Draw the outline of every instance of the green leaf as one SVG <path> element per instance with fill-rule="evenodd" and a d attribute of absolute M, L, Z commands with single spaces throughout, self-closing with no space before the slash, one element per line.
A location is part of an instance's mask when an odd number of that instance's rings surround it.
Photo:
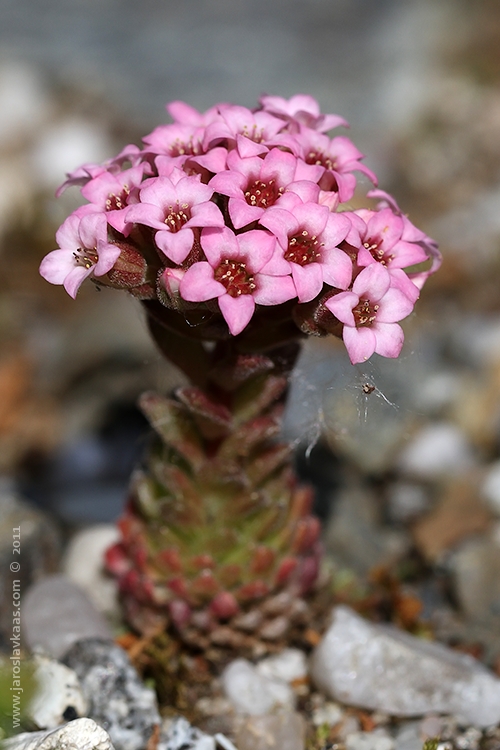
<path fill-rule="evenodd" d="M 146 392 L 139 398 L 139 406 L 156 432 L 164 443 L 176 450 L 194 470 L 199 470 L 205 460 L 205 455 L 200 437 L 192 420 L 184 407 L 176 401 L 169 399 L 152 392 Z"/>

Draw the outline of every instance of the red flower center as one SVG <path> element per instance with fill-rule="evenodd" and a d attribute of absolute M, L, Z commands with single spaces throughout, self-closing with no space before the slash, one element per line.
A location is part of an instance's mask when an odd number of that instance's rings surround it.
<path fill-rule="evenodd" d="M 385 266 L 387 266 L 393 259 L 395 255 L 386 255 L 384 251 L 381 247 L 382 241 L 381 239 L 369 238 L 363 243 L 363 247 L 370 252 L 370 253 L 375 260 Z"/>
<path fill-rule="evenodd" d="M 246 271 L 246 263 L 225 259 L 221 263 L 214 271 L 214 277 L 216 281 L 222 283 L 231 297 L 237 297 L 243 294 L 252 294 L 256 287 L 253 276 Z"/>
<path fill-rule="evenodd" d="M 255 180 L 253 183 L 249 184 L 245 192 L 245 199 L 249 205 L 262 208 L 267 208 L 273 205 L 284 192 L 284 188 L 277 185 L 276 181 L 273 179 L 266 183 L 260 180 Z"/>
<path fill-rule="evenodd" d="M 318 165 L 323 166 L 326 170 L 330 171 L 334 171 L 336 168 L 336 160 L 323 152 L 311 150 L 306 156 L 305 160 L 307 164 L 314 165 Z"/>
<path fill-rule="evenodd" d="M 373 304 L 368 300 L 364 299 L 360 299 L 358 305 L 352 310 L 357 328 L 358 327 L 370 327 L 376 318 L 376 314 L 379 308 L 379 304 Z"/>
<path fill-rule="evenodd" d="M 201 143 L 199 140 L 195 142 L 192 137 L 186 142 L 177 139 L 170 145 L 169 154 L 171 157 L 186 156 L 195 156 L 204 154 Z"/>
<path fill-rule="evenodd" d="M 321 258 L 320 249 L 321 245 L 318 241 L 315 235 L 309 236 L 307 230 L 303 230 L 299 235 L 294 236 L 289 239 L 288 247 L 284 254 L 284 258 L 288 261 L 293 262 L 299 265 L 304 266 L 314 262 L 318 262 Z"/>
<path fill-rule="evenodd" d="M 75 260 L 75 264 L 78 266 L 82 266 L 88 269 L 95 265 L 98 261 L 98 257 L 97 248 L 89 249 L 78 248 L 77 252 L 73 252 L 73 256 Z"/>
<path fill-rule="evenodd" d="M 178 201 L 175 207 L 171 205 L 168 207 L 169 213 L 165 216 L 164 222 L 172 233 L 179 232 L 190 218 L 190 209 L 188 203 L 179 204 Z"/>
<path fill-rule="evenodd" d="M 127 201 L 130 191 L 128 185 L 124 185 L 122 191 L 118 194 L 110 193 L 106 201 L 105 208 L 106 211 L 117 210 L 124 209 L 127 205 Z"/>
<path fill-rule="evenodd" d="M 264 139 L 263 130 L 261 127 L 260 131 L 255 124 L 249 131 L 248 126 L 245 125 L 242 130 L 241 134 L 259 145 Z"/>

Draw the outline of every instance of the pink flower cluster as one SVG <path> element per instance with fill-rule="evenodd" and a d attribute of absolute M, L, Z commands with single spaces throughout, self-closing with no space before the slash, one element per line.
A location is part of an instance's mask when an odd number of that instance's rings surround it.
<path fill-rule="evenodd" d="M 202 114 L 179 100 L 166 106 L 174 123 L 160 126 L 144 138 L 144 147 L 128 146 L 114 159 L 102 165 L 87 164 L 77 169 L 59 189 L 78 184 L 87 201 L 66 220 L 57 233 L 59 248 L 44 258 L 39 271 L 47 281 L 62 285 L 74 298 L 83 280 L 90 276 L 98 283 L 125 288 L 141 299 L 154 299 L 181 312 L 194 305 L 222 315 L 230 335 L 237 336 L 253 323 L 260 308 L 289 305 L 290 315 L 306 304 L 311 323 L 302 329 L 321 334 L 343 323 L 343 340 L 353 363 L 364 361 L 374 353 L 396 358 L 402 348 L 403 334 L 398 322 L 411 312 L 425 279 L 439 267 L 440 259 L 435 243 L 410 223 L 389 195 L 374 189 L 366 195 L 379 201 L 375 208 L 352 209 L 349 204 L 355 193 L 358 172 L 376 185 L 376 177 L 361 161 L 363 155 L 345 135 L 328 136 L 327 131 L 348 124 L 336 115 L 322 115 L 315 99 L 299 94 L 289 100 L 264 95 L 257 110 L 222 103 Z M 329 315 L 332 324 L 323 325 Z"/>

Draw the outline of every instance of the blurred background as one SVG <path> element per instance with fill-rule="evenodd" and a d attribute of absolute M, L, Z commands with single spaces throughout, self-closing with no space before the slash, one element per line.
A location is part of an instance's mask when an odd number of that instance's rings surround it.
<path fill-rule="evenodd" d="M 0 460 L 2 524 L 11 530 L 12 496 L 21 496 L 50 522 L 60 539 L 87 525 L 116 519 L 124 500 L 128 477 L 145 441 L 146 426 L 135 405 L 138 394 L 147 388 L 170 389 L 179 379 L 158 357 L 148 339 L 138 303 L 120 293 L 83 286 L 76 301 L 38 277 L 38 262 L 55 246 L 54 231 L 80 200 L 76 187 L 56 201 L 54 192 L 66 173 L 85 162 L 103 161 L 168 119 L 163 105 L 178 98 L 202 110 L 221 100 L 253 107 L 262 93 L 288 97 L 303 91 L 318 98 L 323 112 L 336 112 L 351 122 L 350 137 L 367 156 L 366 161 L 415 224 L 439 241 L 445 260 L 441 271 L 427 285 L 414 315 L 404 323 L 407 339 L 401 359 L 352 368 L 337 341 L 310 340 L 295 376 L 285 432 L 303 446 L 297 457 L 300 472 L 318 484 L 318 511 L 325 520 L 325 542 L 340 563 L 364 576 L 377 565 L 417 557 L 434 575 L 418 593 L 428 610 L 442 609 L 441 632 L 454 634 L 466 622 L 468 640 L 498 646 L 489 623 L 500 623 L 500 11 L 497 0 L 209 0 L 36 0 L 0 0 Z M 51 543 L 41 568 L 56 568 L 58 555 Z"/>

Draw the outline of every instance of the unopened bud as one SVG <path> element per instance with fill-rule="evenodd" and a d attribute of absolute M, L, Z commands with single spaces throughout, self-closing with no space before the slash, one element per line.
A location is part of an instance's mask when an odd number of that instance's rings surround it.
<path fill-rule="evenodd" d="M 121 252 L 113 267 L 108 274 L 99 280 L 104 285 L 119 289 L 130 289 L 144 285 L 146 281 L 147 264 L 145 259 L 138 249 L 134 245 L 123 242 L 117 242 L 116 245 L 120 248 Z"/>

